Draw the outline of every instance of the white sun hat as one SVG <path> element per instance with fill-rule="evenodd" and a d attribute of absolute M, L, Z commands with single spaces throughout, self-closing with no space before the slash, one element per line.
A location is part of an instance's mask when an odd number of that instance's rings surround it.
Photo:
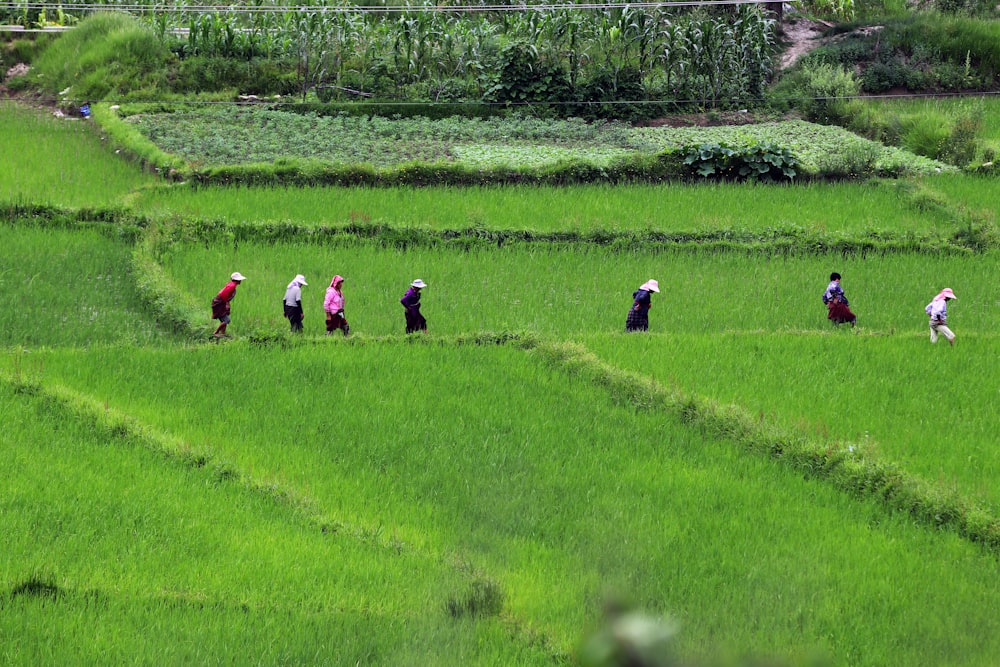
<path fill-rule="evenodd" d="M 640 289 L 656 293 L 660 292 L 658 285 L 658 281 L 654 279 L 650 279 L 639 288 Z"/>
<path fill-rule="evenodd" d="M 241 281 L 246 279 L 242 274 L 238 272 L 235 272 L 231 274 L 231 280 L 237 281 Z"/>
<path fill-rule="evenodd" d="M 306 281 L 305 277 L 301 274 L 297 274 L 294 279 L 294 282 L 296 282 L 303 286 L 308 286 L 308 283 Z"/>
<path fill-rule="evenodd" d="M 411 284 L 411 286 L 417 288 L 421 288 L 421 289 L 427 286 L 425 282 L 420 279 L 415 279 Z"/>

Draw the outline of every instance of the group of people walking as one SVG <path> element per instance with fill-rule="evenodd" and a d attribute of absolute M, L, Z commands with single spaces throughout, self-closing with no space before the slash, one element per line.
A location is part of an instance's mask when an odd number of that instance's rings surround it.
<path fill-rule="evenodd" d="M 649 313 L 652 303 L 652 295 L 660 292 L 658 281 L 650 278 L 632 294 L 633 303 L 626 317 L 625 332 L 647 331 L 649 327 Z M 841 284 L 842 276 L 834 271 L 821 299 L 828 309 L 827 318 L 835 325 L 845 324 L 856 325 L 857 317 L 852 311 Z M 345 278 L 335 274 L 326 292 L 323 306 L 326 316 L 326 336 L 339 329 L 346 337 L 351 331 L 344 312 L 344 297 L 342 289 Z M 954 345 L 955 335 L 947 325 L 947 302 L 958 298 L 950 288 L 945 288 L 926 306 L 925 311 L 930 319 L 930 337 L 933 344 L 941 335 Z M 220 322 L 213 335 L 217 338 L 226 336 L 226 329 L 230 321 L 230 304 L 235 297 L 237 288 L 246 277 L 237 272 L 231 274 L 231 279 L 212 301 L 212 317 Z M 420 311 L 421 290 L 428 286 L 422 279 L 412 281 L 400 302 L 404 309 L 406 334 L 427 330 L 427 322 Z M 304 315 L 301 288 L 308 285 L 304 276 L 298 273 L 288 285 L 283 300 L 284 315 L 293 333 L 302 332 Z"/>
<path fill-rule="evenodd" d="M 956 336 L 947 325 L 947 301 L 958 299 L 951 288 L 945 288 L 935 296 L 933 300 L 925 307 L 925 313 L 929 316 L 930 336 L 931 343 L 936 343 L 941 335 L 948 340 L 950 345 L 954 345 Z M 830 282 L 822 297 L 823 302 L 828 308 L 828 319 L 835 325 L 850 323 L 853 328 L 856 324 L 858 317 L 849 309 L 849 303 L 840 284 L 842 278 L 839 273 L 833 272 L 830 276 Z"/>
<path fill-rule="evenodd" d="M 326 336 L 340 330 L 346 338 L 350 329 L 344 310 L 344 295 L 342 289 L 345 278 L 339 275 L 335 275 L 326 291 L 323 307 L 326 317 Z M 219 325 L 213 334 L 216 339 L 227 336 L 226 329 L 230 321 L 231 302 L 235 299 L 237 287 L 247 278 L 238 272 L 234 272 L 227 283 L 211 302 L 213 319 L 219 320 Z M 302 304 L 302 287 L 309 286 L 303 274 L 297 274 L 287 286 L 282 302 L 284 317 L 289 321 L 291 333 L 297 333 L 303 331 L 304 310 Z M 427 330 L 427 323 L 420 311 L 420 293 L 427 285 L 422 279 L 415 279 L 400 301 L 403 306 L 407 333 Z"/>

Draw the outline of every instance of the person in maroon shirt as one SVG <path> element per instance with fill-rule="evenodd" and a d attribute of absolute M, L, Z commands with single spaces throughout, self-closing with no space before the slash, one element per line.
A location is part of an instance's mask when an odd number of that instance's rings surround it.
<path fill-rule="evenodd" d="M 219 338 L 226 335 L 226 329 L 230 321 L 230 303 L 235 297 L 236 289 L 241 282 L 246 278 L 238 272 L 234 272 L 231 276 L 231 279 L 212 301 L 211 306 L 213 319 L 217 319 L 221 322 L 212 337 Z"/>

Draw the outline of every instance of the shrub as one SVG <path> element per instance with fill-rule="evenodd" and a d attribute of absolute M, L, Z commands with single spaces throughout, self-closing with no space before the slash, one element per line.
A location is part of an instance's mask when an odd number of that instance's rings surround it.
<path fill-rule="evenodd" d="M 799 107 L 807 119 L 823 123 L 838 124 L 849 118 L 851 109 L 847 99 L 858 95 L 860 87 L 853 73 L 841 66 L 819 64 L 802 68 L 802 97 Z"/>
<path fill-rule="evenodd" d="M 81 22 L 78 27 L 62 35 L 38 57 L 35 65 L 37 79 L 44 88 L 54 93 L 71 86 L 73 100 L 99 100 L 111 94 L 124 94 L 132 90 L 145 88 L 160 89 L 165 88 L 167 64 L 172 56 L 169 51 L 155 35 L 127 14 L 109 12 L 95 15 Z"/>
<path fill-rule="evenodd" d="M 906 86 L 907 78 L 910 71 L 899 63 L 895 62 L 888 63 L 878 62 L 866 68 L 862 74 L 861 87 L 864 91 L 873 94 L 881 93 L 894 88 Z"/>
<path fill-rule="evenodd" d="M 258 95 L 290 95 L 296 93 L 298 86 L 293 64 L 289 62 L 263 59 L 256 59 L 248 61 L 215 56 L 195 56 L 181 61 L 178 67 L 176 77 L 171 86 L 173 90 L 180 93 L 210 90 L 234 90 L 240 93 Z"/>
<path fill-rule="evenodd" d="M 562 101 L 570 98 L 570 88 L 568 76 L 557 63 L 543 60 L 532 45 L 516 42 L 505 47 L 500 54 L 500 62 L 496 82 L 486 93 L 486 98 L 492 101 L 504 103 L 541 103 Z"/>
<path fill-rule="evenodd" d="M 879 156 L 879 150 L 876 144 L 859 144 L 845 146 L 839 153 L 829 153 L 816 159 L 818 171 L 826 177 L 831 179 L 868 177 L 876 174 L 876 167 Z"/>
<path fill-rule="evenodd" d="M 797 160 L 789 150 L 768 142 L 763 142 L 737 148 L 717 143 L 708 143 L 682 148 L 681 152 L 684 156 L 683 162 L 689 169 L 692 175 L 733 180 L 754 179 L 768 181 L 791 180 L 796 174 Z"/>
<path fill-rule="evenodd" d="M 982 114 L 969 114 L 956 120 L 942 145 L 937 159 L 959 166 L 969 165 L 975 158 L 978 150 L 978 143 L 977 139 L 982 129 Z"/>

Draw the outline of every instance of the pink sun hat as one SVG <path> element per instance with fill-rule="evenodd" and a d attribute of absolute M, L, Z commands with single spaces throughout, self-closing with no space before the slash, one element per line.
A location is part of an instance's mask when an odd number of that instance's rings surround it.
<path fill-rule="evenodd" d="M 935 298 L 935 300 L 948 299 L 953 299 L 957 300 L 957 297 L 954 293 L 951 288 L 944 288 Z"/>
<path fill-rule="evenodd" d="M 651 279 L 642 285 L 641 285 L 639 289 L 656 293 L 660 292 L 658 285 L 658 281 L 654 279 Z"/>

